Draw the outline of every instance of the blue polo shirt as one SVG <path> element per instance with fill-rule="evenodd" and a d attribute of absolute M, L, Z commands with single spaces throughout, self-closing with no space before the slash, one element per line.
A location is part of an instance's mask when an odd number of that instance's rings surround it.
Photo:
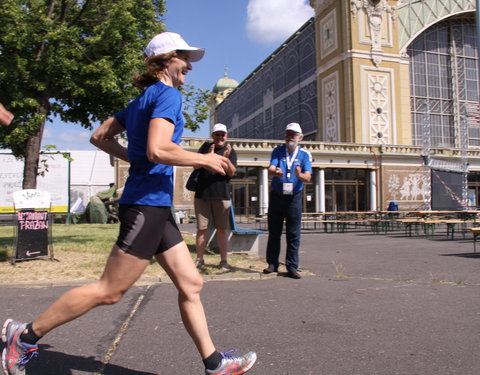
<path fill-rule="evenodd" d="M 291 171 L 290 172 L 290 178 L 287 178 L 287 169 L 288 167 L 286 157 L 286 145 L 276 146 L 271 155 L 270 165 L 281 168 L 283 172 L 283 177 L 273 177 L 271 184 L 272 189 L 279 194 L 283 194 L 283 183 L 288 182 L 293 183 L 293 195 L 303 189 L 304 183 L 296 177 L 294 171 L 296 166 L 300 166 L 302 172 L 312 172 L 311 160 L 312 160 L 310 153 L 299 146 L 297 156 L 293 162 Z M 291 152 L 290 157 L 294 154 Z"/>
<path fill-rule="evenodd" d="M 175 88 L 168 86 L 160 81 L 146 89 L 124 109 L 114 115 L 118 122 L 124 126 L 127 132 L 128 144 L 128 156 L 130 164 L 129 173 L 119 204 L 133 204 L 153 206 L 171 206 L 173 195 L 173 166 L 150 162 L 147 157 L 147 142 L 149 125 L 151 118 L 163 118 L 171 120 L 175 126 L 172 142 L 179 144 L 184 128 L 184 119 L 182 113 L 182 100 L 181 93 Z"/>

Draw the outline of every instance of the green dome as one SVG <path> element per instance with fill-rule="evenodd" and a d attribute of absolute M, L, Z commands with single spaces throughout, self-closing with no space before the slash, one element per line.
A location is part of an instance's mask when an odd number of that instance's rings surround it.
<path fill-rule="evenodd" d="M 229 78 L 225 75 L 224 77 L 219 79 L 215 85 L 213 89 L 213 93 L 218 94 L 223 92 L 227 89 L 235 89 L 238 85 L 239 84 L 236 80 Z"/>

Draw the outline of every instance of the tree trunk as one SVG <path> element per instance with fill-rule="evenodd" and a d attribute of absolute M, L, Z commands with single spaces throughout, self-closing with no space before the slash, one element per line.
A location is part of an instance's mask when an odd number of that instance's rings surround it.
<path fill-rule="evenodd" d="M 25 157 L 24 169 L 23 178 L 23 189 L 36 189 L 37 183 L 37 179 L 39 163 L 39 158 L 41 142 L 45 121 L 43 119 L 42 123 L 36 133 L 34 134 L 28 139 Z"/>
<path fill-rule="evenodd" d="M 40 106 L 36 112 L 44 116 L 40 123 L 36 132 L 29 137 L 26 147 L 23 179 L 23 183 L 22 185 L 23 189 L 36 189 L 39 164 L 41 143 L 43 135 L 46 120 L 49 109 L 49 92 L 48 89 L 42 93 L 42 95 Z"/>

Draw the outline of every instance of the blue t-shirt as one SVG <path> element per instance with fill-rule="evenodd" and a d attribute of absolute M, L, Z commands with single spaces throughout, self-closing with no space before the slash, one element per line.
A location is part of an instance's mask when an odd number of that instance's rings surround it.
<path fill-rule="evenodd" d="M 163 118 L 171 120 L 175 127 L 171 142 L 179 144 L 184 128 L 184 119 L 182 113 L 182 98 L 180 92 L 175 88 L 168 86 L 160 81 L 146 89 L 124 109 L 114 115 L 118 122 L 124 126 L 127 132 L 128 144 L 128 156 L 130 164 L 129 173 L 119 204 L 133 204 L 153 206 L 171 206 L 173 194 L 173 167 L 149 161 L 146 154 L 149 123 L 152 118 Z"/>
<path fill-rule="evenodd" d="M 270 165 L 281 168 L 283 172 L 283 177 L 273 177 L 271 185 L 272 189 L 278 193 L 283 195 L 283 183 L 286 182 L 293 183 L 293 193 L 295 194 L 303 189 L 304 183 L 295 176 L 295 170 L 296 166 L 300 166 L 302 172 L 312 172 L 311 160 L 311 154 L 300 147 L 298 147 L 298 152 L 292 164 L 291 170 L 288 171 L 288 166 L 286 158 L 286 145 L 276 146 L 271 155 Z M 290 171 L 290 179 L 286 176 Z M 292 152 L 289 156 L 290 157 L 294 156 Z"/>

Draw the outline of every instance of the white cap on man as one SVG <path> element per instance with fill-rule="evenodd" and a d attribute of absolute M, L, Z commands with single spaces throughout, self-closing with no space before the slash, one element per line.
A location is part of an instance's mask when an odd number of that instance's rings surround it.
<path fill-rule="evenodd" d="M 288 130 L 298 133 L 302 134 L 302 130 L 299 124 L 297 123 L 289 123 L 286 127 L 285 131 L 289 131 Z"/>
<path fill-rule="evenodd" d="M 227 133 L 227 129 L 226 125 L 219 123 L 218 123 L 214 125 L 212 132 L 212 134 L 216 132 L 222 132 Z"/>
<path fill-rule="evenodd" d="M 145 55 L 148 57 L 167 53 L 175 51 L 187 51 L 190 58 L 190 62 L 196 62 L 202 59 L 204 55 L 205 50 L 201 48 L 190 46 L 188 44 L 179 34 L 172 32 L 165 32 L 158 34 L 149 42 L 144 51 Z"/>

